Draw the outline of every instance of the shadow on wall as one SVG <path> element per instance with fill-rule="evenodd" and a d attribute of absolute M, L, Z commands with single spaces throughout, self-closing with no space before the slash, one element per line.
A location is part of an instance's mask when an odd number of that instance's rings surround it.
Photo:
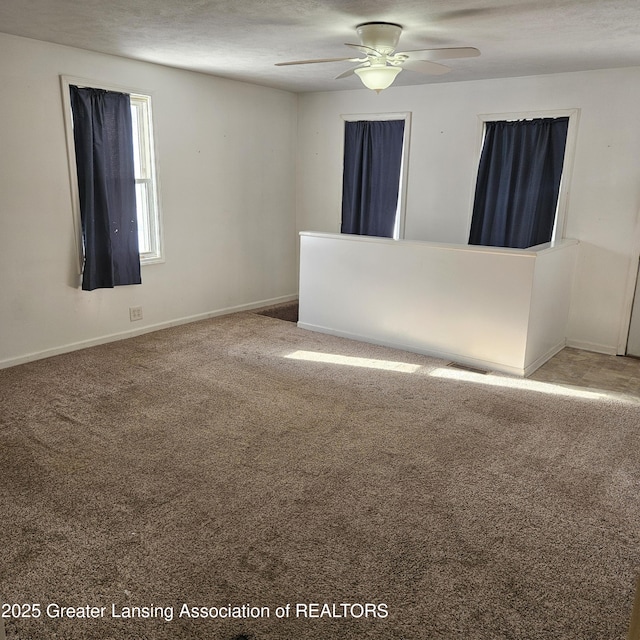
<path fill-rule="evenodd" d="M 633 290 L 635 286 L 635 273 L 630 281 L 631 267 L 638 268 L 634 260 L 633 266 L 628 255 L 620 252 L 614 251 L 580 240 L 567 333 L 569 344 L 590 350 L 606 353 L 615 354 L 619 343 L 626 343 Z"/>

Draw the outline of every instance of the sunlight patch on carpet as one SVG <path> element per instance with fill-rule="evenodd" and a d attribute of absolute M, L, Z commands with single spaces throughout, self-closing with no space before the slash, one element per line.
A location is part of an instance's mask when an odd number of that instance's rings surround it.
<path fill-rule="evenodd" d="M 387 370 L 405 373 L 414 373 L 423 367 L 422 366 L 403 362 L 384 360 L 372 359 L 319 352 L 302 351 L 298 350 L 283 357 L 290 359 L 348 366 Z"/>
<path fill-rule="evenodd" d="M 527 379 L 503 377 L 495 375 L 487 375 L 483 373 L 475 373 L 461 369 L 445 368 L 439 368 L 429 371 L 429 375 L 437 378 L 461 381 L 490 386 L 494 386 L 554 395 L 594 400 L 613 399 L 632 402 L 632 400 L 616 393 L 594 390 L 580 389 Z"/>

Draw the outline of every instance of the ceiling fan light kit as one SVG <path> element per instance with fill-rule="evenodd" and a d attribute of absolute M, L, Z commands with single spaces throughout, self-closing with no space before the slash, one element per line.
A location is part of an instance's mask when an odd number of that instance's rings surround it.
<path fill-rule="evenodd" d="M 471 47 L 463 47 L 436 49 L 425 49 L 402 52 L 395 52 L 402 30 L 402 26 L 394 23 L 380 22 L 370 22 L 357 25 L 356 32 L 360 40 L 360 44 L 344 43 L 365 54 L 365 58 L 351 58 L 347 57 L 277 63 L 277 66 L 346 61 L 359 62 L 358 66 L 340 74 L 335 79 L 344 78 L 356 73 L 365 87 L 378 92 L 389 87 L 403 68 L 421 73 L 440 74 L 448 72 L 450 68 L 432 61 L 437 60 L 478 56 L 481 52 Z"/>
<path fill-rule="evenodd" d="M 365 87 L 378 93 L 382 90 L 388 88 L 393 82 L 398 74 L 402 71 L 401 67 L 387 66 L 367 66 L 354 69 L 355 74 L 357 74 Z"/>

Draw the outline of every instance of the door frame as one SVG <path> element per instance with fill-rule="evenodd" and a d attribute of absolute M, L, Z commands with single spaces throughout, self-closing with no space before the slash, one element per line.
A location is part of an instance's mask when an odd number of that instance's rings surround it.
<path fill-rule="evenodd" d="M 632 243 L 633 251 L 627 274 L 627 278 L 624 307 L 620 325 L 617 355 L 626 355 L 631 325 L 634 300 L 637 285 L 640 278 L 640 215 L 637 219 Z"/>

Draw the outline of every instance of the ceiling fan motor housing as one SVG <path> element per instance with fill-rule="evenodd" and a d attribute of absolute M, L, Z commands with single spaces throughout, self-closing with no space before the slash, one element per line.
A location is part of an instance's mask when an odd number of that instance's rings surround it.
<path fill-rule="evenodd" d="M 397 48 L 402 29 L 400 25 L 392 23 L 378 22 L 370 22 L 361 24 L 356 27 L 356 31 L 360 39 L 361 45 L 373 48 L 383 55 L 391 54 Z"/>

